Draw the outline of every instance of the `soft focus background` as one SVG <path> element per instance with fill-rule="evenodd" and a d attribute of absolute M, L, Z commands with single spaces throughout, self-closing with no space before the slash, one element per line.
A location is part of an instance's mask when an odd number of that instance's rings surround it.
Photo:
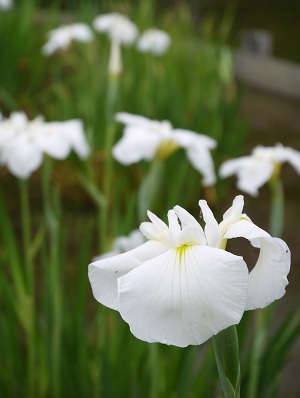
<path fill-rule="evenodd" d="M 137 193 L 150 168 L 146 162 L 125 167 L 114 161 L 112 177 L 113 184 L 106 210 L 109 221 L 105 237 L 110 247 L 102 247 L 101 225 L 103 214 L 99 197 L 104 178 L 106 159 L 110 156 L 104 149 L 105 135 L 112 120 L 107 119 L 109 39 L 95 32 L 95 39 L 88 43 L 74 43 L 67 49 L 46 57 L 41 53 L 48 31 L 66 23 L 84 22 L 90 25 L 98 14 L 117 11 L 125 14 L 142 30 L 155 26 L 168 32 L 172 40 L 169 50 L 160 57 L 138 53 L 134 46 L 122 49 L 123 65 L 114 112 L 124 111 L 159 120 L 170 120 L 173 125 L 209 135 L 218 141 L 218 147 L 213 153 L 216 170 L 224 160 L 248 154 L 257 145 L 274 145 L 278 143 L 300 150 L 300 55 L 298 41 L 300 34 L 300 2 L 290 0 L 288 5 L 281 0 L 225 1 L 210 0 L 172 1 L 137 0 L 133 1 L 59 0 L 17 0 L 10 10 L 0 10 L 0 111 L 5 118 L 13 111 L 24 111 L 30 119 L 42 114 L 47 121 L 60 121 L 77 118 L 82 119 L 92 152 L 87 162 L 79 160 L 73 153 L 66 161 L 52 161 L 47 200 L 43 194 L 43 172 L 39 169 L 28 179 L 31 231 L 30 255 L 34 265 L 34 287 L 29 295 L 19 295 L 13 269 L 22 269 L 24 251 L 19 182 L 4 166 L 0 170 L 0 262 L 0 316 L 0 396 L 7 397 L 208 397 L 221 396 L 211 344 L 184 349 L 147 344 L 134 338 L 120 317 L 94 300 L 87 277 L 87 267 L 93 257 L 109 250 L 116 236 L 128 234 L 141 223 L 137 216 Z M 241 345 L 242 397 L 300 397 L 299 371 L 300 347 L 298 314 L 293 308 L 299 304 L 300 262 L 299 231 L 300 176 L 288 165 L 284 165 L 282 174 L 285 196 L 285 220 L 283 237 L 292 251 L 292 265 L 287 293 L 268 316 L 263 335 L 258 369 L 254 368 L 252 354 L 254 330 L 251 314 L 246 314 L 239 328 Z M 219 219 L 238 193 L 234 178 L 218 180 L 214 192 L 202 186 L 200 176 L 186 161 L 183 153 L 177 152 L 166 160 L 153 210 L 161 219 L 172 206 L 179 204 L 196 216 L 199 212 L 197 204 L 200 198 L 207 199 Z M 263 186 L 257 199 L 245 194 L 245 211 L 255 223 L 268 231 L 270 212 L 270 194 L 268 186 Z M 256 376 L 257 393 L 249 387 L 254 371 Z M 122 127 L 118 123 L 115 127 L 115 141 L 121 137 Z M 47 202 L 52 210 L 45 216 Z"/>

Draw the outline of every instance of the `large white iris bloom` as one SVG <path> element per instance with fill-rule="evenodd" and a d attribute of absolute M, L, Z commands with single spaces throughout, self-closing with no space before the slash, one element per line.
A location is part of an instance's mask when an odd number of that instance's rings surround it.
<path fill-rule="evenodd" d="M 123 112 L 116 114 L 116 120 L 126 125 L 125 126 L 124 135 L 113 148 L 113 155 L 116 160 L 125 165 L 129 165 L 138 162 L 143 159 L 149 161 L 155 157 L 166 157 L 177 148 L 184 148 L 187 156 L 193 167 L 204 176 L 203 185 L 207 186 L 214 184 L 216 179 L 213 160 L 211 155 L 210 150 L 216 147 L 216 141 L 210 137 L 189 130 L 181 129 L 174 129 L 169 121 L 161 121 L 151 120 L 145 117 Z"/>
<path fill-rule="evenodd" d="M 196 219 L 180 206 L 176 206 L 168 212 L 169 226 L 149 211 L 150 222 L 142 223 L 140 229 L 149 241 L 129 252 L 89 264 L 89 277 L 95 298 L 101 303 L 119 312 L 137 338 L 149 342 L 158 342 L 182 347 L 201 344 L 222 330 L 240 322 L 244 311 L 264 307 L 283 296 L 290 267 L 290 252 L 285 242 L 280 239 L 272 237 L 253 223 L 246 215 L 242 214 L 243 206 L 243 196 L 237 196 L 231 208 L 224 214 L 222 223 L 218 224 L 206 202 L 202 199 L 199 203 L 206 224 L 204 230 Z M 222 249 L 227 239 L 243 236 L 261 249 L 257 263 L 250 273 L 242 257 L 234 255 Z"/>
<path fill-rule="evenodd" d="M 237 187 L 241 190 L 253 196 L 258 196 L 258 189 L 270 180 L 276 169 L 282 164 L 286 162 L 290 163 L 294 167 L 298 174 L 300 174 L 300 152 L 295 150 L 295 149 L 278 144 L 273 147 L 256 146 L 252 151 L 251 155 L 229 160 L 223 163 L 220 168 L 219 173 L 221 177 L 225 178 L 236 174 L 238 179 L 237 182 Z"/>
<path fill-rule="evenodd" d="M 42 163 L 44 154 L 59 160 L 65 159 L 73 149 L 82 160 L 89 155 L 90 151 L 85 135 L 82 121 L 77 119 L 61 122 L 45 122 L 40 116 L 30 121 L 24 113 L 20 112 L 13 112 L 8 119 L 0 119 L 0 163 L 6 165 L 10 172 L 17 177 L 22 179 L 26 179 L 30 176 L 32 172 L 38 169 Z"/>
<path fill-rule="evenodd" d="M 84 23 L 73 23 L 75 24 L 64 25 L 52 30 L 47 33 L 48 39 L 46 43 L 42 48 L 42 52 L 45 56 L 49 56 L 58 51 L 69 47 L 72 41 L 87 42 L 91 41 L 93 39 L 93 35 L 92 31 L 88 25 Z"/>

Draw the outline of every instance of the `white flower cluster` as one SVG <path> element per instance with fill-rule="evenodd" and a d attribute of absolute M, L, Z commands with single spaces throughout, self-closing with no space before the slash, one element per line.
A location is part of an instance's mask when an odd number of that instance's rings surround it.
<path fill-rule="evenodd" d="M 127 17 L 118 13 L 109 13 L 97 16 L 93 22 L 93 26 L 96 31 L 107 34 L 110 40 L 114 43 L 114 47 L 121 45 L 132 45 L 137 38 L 139 33 L 136 25 Z M 65 25 L 52 30 L 48 34 L 48 40 L 42 49 L 42 53 L 46 56 L 48 56 L 59 50 L 68 48 L 72 41 L 87 42 L 93 40 L 93 32 L 87 24 L 83 23 L 75 23 L 73 24 Z M 166 52 L 170 45 L 171 40 L 169 34 L 156 28 L 152 28 L 145 31 L 140 37 L 137 42 L 137 49 L 141 52 L 148 52 L 157 55 L 161 55 Z"/>
<path fill-rule="evenodd" d="M 42 163 L 44 153 L 56 159 L 65 159 L 73 149 L 80 158 L 84 159 L 89 155 L 90 149 L 85 137 L 83 125 L 80 120 L 72 120 L 61 122 L 45 122 L 42 117 L 38 117 L 31 121 L 27 117 L 23 112 L 13 112 L 8 119 L 0 118 L 0 163 L 6 166 L 12 174 L 21 179 L 26 179 L 30 176 L 32 172 L 38 169 Z"/>

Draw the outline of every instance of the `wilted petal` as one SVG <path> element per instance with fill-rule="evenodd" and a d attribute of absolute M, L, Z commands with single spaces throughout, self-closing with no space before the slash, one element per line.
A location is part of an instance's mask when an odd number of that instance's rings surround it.
<path fill-rule="evenodd" d="M 108 258 L 97 261 L 90 264 L 88 273 L 90 282 L 92 287 L 93 294 L 96 300 L 110 308 L 114 309 L 118 309 L 117 279 L 124 275 L 136 267 L 140 266 L 144 262 L 168 250 L 169 247 L 159 242 L 149 241 L 144 244 L 128 252 Z"/>
<path fill-rule="evenodd" d="M 119 310 L 125 321 L 129 323 L 132 333 L 140 339 L 149 342 L 157 342 L 184 347 L 191 344 L 201 344 L 213 335 L 230 326 L 239 322 L 243 313 L 247 295 L 248 274 L 246 266 L 242 258 L 221 250 L 198 245 L 194 245 L 187 248 L 172 249 L 163 254 L 148 261 L 119 279 Z"/>

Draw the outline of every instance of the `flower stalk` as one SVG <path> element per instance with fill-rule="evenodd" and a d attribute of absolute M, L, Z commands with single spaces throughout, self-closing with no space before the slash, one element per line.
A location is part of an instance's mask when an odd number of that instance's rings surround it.
<path fill-rule="evenodd" d="M 27 392 L 29 398 L 35 395 L 35 382 L 36 360 L 36 341 L 35 318 L 34 280 L 34 276 L 33 263 L 30 249 L 31 241 L 31 222 L 29 202 L 29 186 L 27 180 L 20 180 L 20 185 L 19 183 L 20 191 L 21 214 L 23 241 L 23 247 L 26 275 L 26 287 L 27 292 L 23 299 L 23 316 L 21 313 L 21 319 L 26 335 L 28 355 L 28 383 Z"/>
<path fill-rule="evenodd" d="M 212 338 L 217 366 L 220 379 L 225 398 L 239 398 L 240 394 L 241 376 L 240 371 L 239 350 L 238 337 L 235 325 L 234 325 L 222 331 Z"/>
<path fill-rule="evenodd" d="M 100 222 L 99 233 L 99 245 L 103 252 L 107 251 L 109 247 L 109 241 L 110 231 L 108 231 L 108 222 L 110 215 L 108 209 L 112 195 L 113 167 L 112 149 L 115 139 L 115 125 L 113 119 L 114 114 L 118 97 L 119 83 L 118 75 L 109 74 L 108 88 L 106 102 L 106 130 L 104 147 L 105 151 L 105 155 L 103 185 L 103 193 L 106 200 L 106 206 L 103 206 L 100 211 L 99 224 Z"/>
<path fill-rule="evenodd" d="M 283 184 L 279 176 L 274 177 L 276 178 L 272 178 L 269 182 L 269 186 L 271 193 L 271 204 L 270 227 L 270 234 L 274 236 L 281 237 L 283 232 L 284 224 L 284 193 Z"/>

